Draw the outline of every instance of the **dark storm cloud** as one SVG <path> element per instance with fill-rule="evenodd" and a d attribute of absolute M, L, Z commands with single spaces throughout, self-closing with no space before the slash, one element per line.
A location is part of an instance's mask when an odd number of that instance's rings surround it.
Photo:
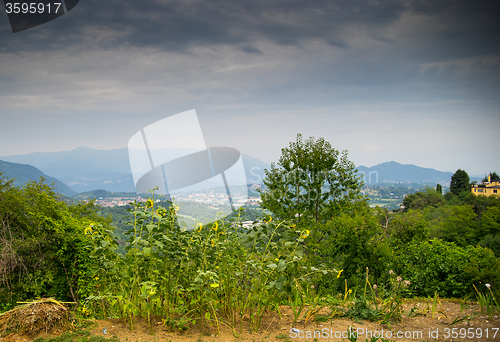
<path fill-rule="evenodd" d="M 36 29 L 13 35 L 9 31 L 6 15 L 1 23 L 2 33 L 0 51 L 5 52 L 35 50 L 39 51 L 78 46 L 85 49 L 106 49 L 120 47 L 152 47 L 173 51 L 186 51 L 193 46 L 207 46 L 221 44 L 229 44 L 249 53 L 260 53 L 255 43 L 265 39 L 279 45 L 299 45 L 306 40 L 315 39 L 340 48 L 348 48 L 352 45 L 347 30 L 352 27 L 362 28 L 373 39 L 391 44 L 391 38 L 379 30 L 400 20 L 405 13 L 437 18 L 440 24 L 425 41 L 412 41 L 415 37 L 408 37 L 408 58 L 423 62 L 469 57 L 474 55 L 497 53 L 500 49 L 500 1 L 440 0 L 416 0 L 410 1 L 392 0 L 368 1 L 364 0 L 310 1 L 297 0 L 277 1 L 255 0 L 227 0 L 207 1 L 203 0 L 165 1 L 82 0 L 77 7 L 63 17 Z"/>
<path fill-rule="evenodd" d="M 338 1 L 319 1 L 305 2 L 301 0 L 275 1 L 251 0 L 235 1 L 229 0 L 209 1 L 196 0 L 192 1 L 143 1 L 137 2 L 112 1 L 106 3 L 106 8 L 100 8 L 103 2 L 95 1 L 90 2 L 84 7 L 89 14 L 82 17 L 89 17 L 96 7 L 100 9 L 89 23 L 114 29 L 133 28 L 126 36 L 125 42 L 135 45 L 144 45 L 161 46 L 172 49 L 180 49 L 193 44 L 243 44 L 256 39 L 266 38 L 280 45 L 298 45 L 302 39 L 318 38 L 326 41 L 333 45 L 344 47 L 348 45 L 338 32 L 338 28 L 347 23 L 363 23 L 369 25 L 384 25 L 397 19 L 404 10 L 404 6 L 400 1 L 394 0 L 369 2 L 348 0 Z"/>
<path fill-rule="evenodd" d="M 225 93 L 242 92 L 260 97 L 286 98 L 291 90 L 305 94 L 334 91 L 348 87 L 355 89 L 354 96 L 360 96 L 359 88 L 368 89 L 372 97 L 380 97 L 381 92 L 392 94 L 382 87 L 392 87 L 411 96 L 423 90 L 422 94 L 437 94 L 450 88 L 465 85 L 469 93 L 495 93 L 500 85 L 500 67 L 498 61 L 480 58 L 468 66 L 456 60 L 499 54 L 500 47 L 499 1 L 441 0 L 373 0 L 307 1 L 299 0 L 275 1 L 253 0 L 201 0 L 167 1 L 82 0 L 73 10 L 63 17 L 34 29 L 12 34 L 7 28 L 7 21 L 0 22 L 4 29 L 0 35 L 0 60 L 4 61 L 3 78 L 13 78 L 4 94 L 21 92 L 20 87 L 35 86 L 38 92 L 51 91 L 47 76 L 31 77 L 24 69 L 31 64 L 34 71 L 41 72 L 41 68 L 50 68 L 51 84 L 58 84 L 63 73 L 68 81 L 78 79 L 85 85 L 89 80 L 116 81 L 122 86 L 140 89 L 162 75 L 170 85 L 174 79 L 190 78 L 197 81 L 196 89 L 219 89 L 211 81 L 225 76 Z M 224 66 L 261 67 L 247 73 L 221 72 Z M 241 84 L 259 74 L 259 69 L 262 81 L 242 90 Z M 194 59 L 173 61 L 171 52 L 194 55 Z M 261 66 L 278 60 L 283 69 L 279 73 L 274 66 L 267 69 Z M 17 69 L 10 72 L 4 67 L 16 59 Z M 158 57 L 144 58 L 142 50 L 147 57 L 159 51 Z M 200 53 L 200 48 L 212 49 L 210 53 Z M 48 59 L 57 59 L 57 66 Z M 237 52 L 247 53 L 247 58 Z M 64 70 L 59 76 L 57 69 Z M 30 80 L 22 83 L 15 80 Z M 262 76 L 269 77 L 265 82 Z"/>
<path fill-rule="evenodd" d="M 409 3 L 408 9 L 414 13 L 439 18 L 441 25 L 437 27 L 435 32 L 434 47 L 436 53 L 435 57 L 443 59 L 456 58 L 464 58 L 476 55 L 492 54 L 500 52 L 500 6 L 500 2 L 495 0 L 481 0 L 477 1 L 459 0 L 452 1 L 446 0 L 416 0 Z"/>
<path fill-rule="evenodd" d="M 398 22 L 405 13 L 437 18 L 440 24 L 425 41 L 412 41 L 415 37 L 408 37 L 408 55 L 403 57 L 423 62 L 469 57 L 474 55 L 497 53 L 500 49 L 500 1 L 440 0 L 415 0 L 411 1 L 393 0 L 368 1 L 364 0 L 311 1 L 295 0 L 268 1 L 262 0 L 226 0 L 208 1 L 202 0 L 168 1 L 159 0 L 135 1 L 112 0 L 108 1 L 89 0 L 83 1 L 65 16 L 39 28 L 16 35 L 8 34 L 6 17 L 2 23 L 1 51 L 35 50 L 39 51 L 76 46 L 87 49 L 106 49 L 120 47 L 152 47 L 173 51 L 186 51 L 193 46 L 208 46 L 220 44 L 229 44 L 249 53 L 260 53 L 259 48 L 254 44 L 264 39 L 279 45 L 300 45 L 306 40 L 315 39 L 340 48 L 348 48 L 352 45 L 348 33 L 351 27 L 362 28 L 372 39 L 392 43 L 391 38 L 379 30 Z"/>
<path fill-rule="evenodd" d="M 335 46 L 348 47 L 349 43 L 343 38 L 339 29 L 346 24 L 358 24 L 379 26 L 387 25 L 398 19 L 405 8 L 404 2 L 396 0 L 376 1 L 347 0 L 337 1 L 306 1 L 298 0 L 276 1 L 252 0 L 234 1 L 230 0 L 208 1 L 201 0 L 185 1 L 125 1 L 114 0 L 110 1 L 91 0 L 82 2 L 71 12 L 71 16 L 51 23 L 40 29 L 46 34 L 24 34 L 23 48 L 53 48 L 55 44 L 71 44 L 86 41 L 89 45 L 101 48 L 118 45 L 162 47 L 168 49 L 181 50 L 193 45 L 228 44 L 246 44 L 257 39 L 266 38 L 279 45 L 295 45 L 305 39 L 316 38 Z M 56 32 L 66 32 L 66 36 L 55 39 Z M 114 32 L 111 38 L 105 36 L 110 32 Z M 95 28 L 91 33 L 87 31 L 90 27 Z M 2 50 L 10 48 L 5 45 Z"/>

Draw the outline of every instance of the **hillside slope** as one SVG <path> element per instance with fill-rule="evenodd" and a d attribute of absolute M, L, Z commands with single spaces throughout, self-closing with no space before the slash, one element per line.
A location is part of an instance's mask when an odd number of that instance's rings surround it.
<path fill-rule="evenodd" d="M 45 180 L 45 183 L 51 185 L 55 192 L 67 196 L 72 196 L 78 193 L 73 190 L 63 183 L 57 179 L 49 176 L 44 173 L 35 167 L 30 165 L 6 162 L 7 161 L 0 160 L 0 172 L 3 172 L 3 176 L 10 179 L 14 179 L 14 185 L 20 186 L 25 184 L 31 180 L 35 181 L 39 181 L 42 176 Z"/>

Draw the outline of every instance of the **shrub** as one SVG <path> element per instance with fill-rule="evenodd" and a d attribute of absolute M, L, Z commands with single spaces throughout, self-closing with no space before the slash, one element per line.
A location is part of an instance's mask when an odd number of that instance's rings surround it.
<path fill-rule="evenodd" d="M 419 241 L 425 240 L 429 234 L 429 229 L 428 224 L 425 220 L 422 213 L 419 211 L 409 210 L 409 211 L 397 216 L 392 220 L 390 221 L 388 230 L 390 235 L 390 243 L 397 248 L 399 246 L 403 247 L 406 244 L 414 240 Z"/>
<path fill-rule="evenodd" d="M 411 209 L 422 209 L 428 207 L 437 207 L 443 205 L 445 201 L 441 194 L 432 188 L 428 188 L 424 191 L 420 191 L 415 193 L 416 194 L 411 194 L 405 197 L 403 201 L 404 210 L 405 212 Z"/>
<path fill-rule="evenodd" d="M 0 284 L 0 301 L 9 302 L 38 297 L 55 297 L 62 300 L 77 300 L 88 295 L 90 291 L 90 240 L 84 236 L 84 228 L 94 221 L 107 225 L 106 221 L 96 215 L 93 203 L 67 206 L 43 181 L 31 182 L 20 188 L 14 187 L 11 182 L 0 177 Z"/>
<path fill-rule="evenodd" d="M 497 257 L 500 257 L 500 234 L 493 235 L 491 234 L 484 237 L 483 237 L 479 243 L 480 246 L 491 249 Z"/>
<path fill-rule="evenodd" d="M 344 213 L 321 225 L 317 225 L 308 244 L 308 257 L 315 263 L 325 262 L 327 269 L 343 269 L 342 276 L 348 277 L 349 286 L 364 286 L 366 278 L 366 270 L 368 266 L 371 279 L 379 279 L 390 267 L 391 252 L 389 246 L 385 243 L 382 229 L 378 224 L 378 218 L 369 210 L 358 207 L 354 213 Z M 325 276 L 321 283 L 321 287 L 333 291 L 340 291 L 342 285 Z"/>
<path fill-rule="evenodd" d="M 478 240 L 477 223 L 476 218 L 477 216 L 474 212 L 472 206 L 468 205 L 463 205 L 459 206 L 452 206 L 450 209 L 451 211 L 449 216 L 436 225 L 436 229 L 435 234 L 442 239 L 449 242 L 454 242 L 458 245 L 463 247 L 468 245 L 475 244 Z"/>
<path fill-rule="evenodd" d="M 484 283 L 495 284 L 494 289 L 500 287 L 500 275 L 498 271 L 500 267 L 500 260 L 496 258 L 491 250 L 478 246 L 459 247 L 455 244 L 437 239 L 428 241 L 416 242 L 409 245 L 407 249 L 401 250 L 396 254 L 396 262 L 398 271 L 406 279 L 411 280 L 411 289 L 414 294 L 420 296 L 433 296 L 436 292 L 442 297 L 463 297 L 473 293 L 473 284 Z"/>

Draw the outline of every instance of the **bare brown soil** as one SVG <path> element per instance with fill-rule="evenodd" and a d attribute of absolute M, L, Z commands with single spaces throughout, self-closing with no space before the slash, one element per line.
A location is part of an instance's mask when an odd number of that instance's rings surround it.
<path fill-rule="evenodd" d="M 155 322 L 153 328 L 149 327 L 144 320 L 137 320 L 134 331 L 130 331 L 122 320 L 96 320 L 97 326 L 90 331 L 94 335 L 108 337 L 117 336 L 122 342 L 133 341 L 145 342 L 174 341 L 186 342 L 191 341 L 301 341 L 347 341 L 349 327 L 360 333 L 357 341 L 370 341 L 371 336 L 377 337 L 381 336 L 392 341 L 491 341 L 500 342 L 500 316 L 488 317 L 479 311 L 479 307 L 472 303 L 463 308 L 458 302 L 442 300 L 434 312 L 434 318 L 431 310 L 426 310 L 430 304 L 423 302 L 406 301 L 404 305 L 404 312 L 401 321 L 383 325 L 368 321 L 360 321 L 342 318 L 335 318 L 326 322 L 300 322 L 293 324 L 293 315 L 289 308 L 283 307 L 281 311 L 281 318 L 275 311 L 264 317 L 260 329 L 256 332 L 249 331 L 247 326 L 241 331 L 232 329 L 220 323 L 219 332 L 215 325 L 195 326 L 183 332 L 174 332 L 160 322 Z M 12 341 L 30 341 L 18 336 L 11 336 L 7 339 L 0 339 L 1 342 Z M 407 313 L 415 306 L 421 314 L 410 318 Z M 457 318 L 469 317 L 458 323 L 451 324 Z M 330 310 L 325 308 L 321 313 L 328 314 Z M 462 339 L 461 333 L 470 335 Z M 105 327 L 107 334 L 102 334 Z M 297 329 L 293 333 L 292 328 Z"/>

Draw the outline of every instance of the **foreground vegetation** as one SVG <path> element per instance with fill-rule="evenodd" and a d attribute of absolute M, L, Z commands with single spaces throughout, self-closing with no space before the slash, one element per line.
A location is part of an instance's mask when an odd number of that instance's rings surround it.
<path fill-rule="evenodd" d="M 208 225 L 197 224 L 193 230 L 180 229 L 175 203 L 157 201 L 153 190 L 147 203 L 131 203 L 127 217 L 119 218 L 128 228 L 120 246 L 109 217 L 98 216 L 95 204 L 64 204 L 44 182 L 32 182 L 21 188 L 14 187 L 10 181 L 0 177 L 0 303 L 2 311 L 9 310 L 16 301 L 49 296 L 60 300 L 77 302 L 80 316 L 101 318 L 122 317 L 132 329 L 138 316 L 151 323 L 160 321 L 174 329 L 185 329 L 194 323 L 242 329 L 244 320 L 249 321 L 251 329 L 258 330 L 265 313 L 271 310 L 279 312 L 282 305 L 290 306 L 295 320 L 312 320 L 325 305 L 340 304 L 332 314 L 388 322 L 399 319 L 402 313 L 401 303 L 403 297 L 448 298 L 475 298 L 488 315 L 499 313 L 500 265 L 500 199 L 477 197 L 465 191 L 454 191 L 444 196 L 437 189 L 426 189 L 404 199 L 405 211 L 393 212 L 368 206 L 367 200 L 359 195 L 361 184 L 346 153 L 336 153 L 324 140 L 303 142 L 299 138 L 285 152 L 280 164 L 269 171 L 263 193 L 263 207 L 273 213 L 256 219 L 250 228 L 242 228 L 243 214 L 241 210 L 226 218 L 216 218 Z M 322 151 L 327 151 L 334 158 L 323 158 Z"/>

